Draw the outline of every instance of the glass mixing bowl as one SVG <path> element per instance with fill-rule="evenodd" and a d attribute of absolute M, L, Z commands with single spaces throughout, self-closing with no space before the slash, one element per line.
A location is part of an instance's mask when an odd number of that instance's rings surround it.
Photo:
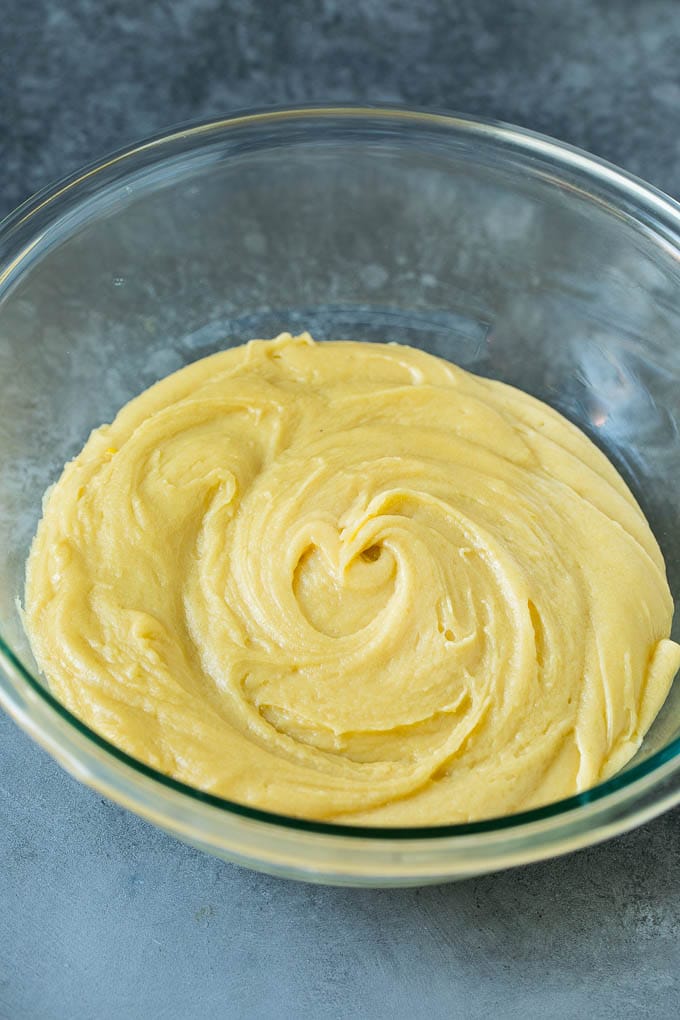
<path fill-rule="evenodd" d="M 0 593 L 0 700 L 8 712 L 72 774 L 128 808 L 205 851 L 266 871 L 325 882 L 374 885 L 420 884 L 489 871 L 579 848 L 637 825 L 680 800 L 680 687 L 678 682 L 635 759 L 621 774 L 587 792 L 541 809 L 482 822 L 434 828 L 376 829 L 310 822 L 253 810 L 184 786 L 126 756 L 81 723 L 50 695 L 31 655 L 18 615 L 27 553 L 40 514 L 41 496 L 94 428 L 150 383 L 188 362 L 253 337 L 307 329 L 317 338 L 403 341 L 528 390 L 565 413 L 606 450 L 636 494 L 665 553 L 672 592 L 680 596 L 680 442 L 680 206 L 622 171 L 548 138 L 496 123 L 399 109 L 312 108 L 248 114 L 176 131 L 109 158 L 26 203 L 0 227 Z"/>

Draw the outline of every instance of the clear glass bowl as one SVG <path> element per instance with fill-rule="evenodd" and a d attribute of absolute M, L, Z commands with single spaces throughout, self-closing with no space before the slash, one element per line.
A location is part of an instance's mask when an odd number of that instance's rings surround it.
<path fill-rule="evenodd" d="M 164 374 L 229 344 L 307 328 L 317 337 L 404 341 L 519 386 L 548 401 L 589 433 L 617 464 L 641 502 L 665 554 L 672 592 L 680 596 L 680 442 L 680 207 L 645 184 L 590 156 L 540 136 L 504 125 L 399 109 L 317 108 L 254 113 L 174 132 L 116 155 L 29 201 L 0 227 L 0 548 L 0 701 L 20 724 L 77 778 L 202 850 L 270 872 L 327 882 L 374 885 L 420 884 L 488 871 L 572 850 L 635 826 L 680 800 L 680 687 L 677 683 L 635 760 L 617 777 L 581 795 L 529 812 L 467 825 L 393 830 L 321 824 L 268 814 L 187 788 L 126 756 L 79 722 L 49 694 L 32 658 L 18 617 L 25 562 L 44 493 L 95 426 L 110 419 L 123 403 Z"/>

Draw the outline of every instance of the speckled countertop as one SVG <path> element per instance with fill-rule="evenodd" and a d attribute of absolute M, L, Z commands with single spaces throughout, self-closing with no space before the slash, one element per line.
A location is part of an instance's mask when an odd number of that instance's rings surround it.
<path fill-rule="evenodd" d="M 562 859 L 456 885 L 404 891 L 332 890 L 268 878 L 201 856 L 77 784 L 0 714 L 0 1020 L 201 1020 L 205 1018 L 477 1018 L 669 1017 L 678 1015 L 680 988 L 680 812 L 676 811 L 627 836 Z M 674 0 L 477 0 L 469 3 L 452 0 L 300 0 L 161 0 L 4 0 L 0 22 L 0 215 L 36 189 L 108 151 L 177 122 L 252 106 L 324 100 L 389 101 L 462 110 L 516 122 L 588 148 L 680 197 L 680 9 Z"/>

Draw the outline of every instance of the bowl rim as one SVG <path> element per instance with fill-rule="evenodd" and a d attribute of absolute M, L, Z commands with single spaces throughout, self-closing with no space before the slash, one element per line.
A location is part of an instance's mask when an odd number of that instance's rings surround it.
<path fill-rule="evenodd" d="M 117 796 L 115 780 L 121 769 L 160 786 L 168 795 L 226 818 L 239 818 L 273 827 L 353 841 L 428 843 L 497 834 L 525 836 L 538 827 L 548 839 L 546 852 L 531 857 L 548 856 L 559 851 L 551 847 L 566 818 L 590 806 L 589 815 L 598 817 L 611 801 L 621 806 L 648 794 L 671 775 L 680 777 L 680 736 L 642 762 L 578 794 L 527 811 L 470 822 L 433 826 L 387 827 L 312 820 L 275 813 L 220 797 L 180 782 L 135 759 L 96 733 L 67 709 L 24 666 L 0 632 L 0 702 L 16 721 L 78 777 L 148 817 L 150 807 L 135 802 L 134 795 Z M 227 133 L 241 127 L 266 128 L 297 120 L 328 122 L 334 118 L 359 121 L 385 120 L 405 128 L 419 126 L 452 131 L 504 143 L 525 156 L 538 156 L 557 171 L 572 170 L 634 204 L 639 222 L 653 221 L 658 237 L 670 232 L 672 252 L 680 262 L 680 205 L 658 189 L 601 158 L 537 132 L 498 121 L 456 113 L 391 104 L 355 105 L 325 103 L 243 110 L 226 117 L 183 124 L 116 151 L 35 193 L 0 222 L 0 288 L 20 274 L 26 256 L 41 245 L 45 223 L 57 222 L 60 202 L 108 171 L 134 169 L 136 158 L 152 156 L 154 164 L 160 163 L 169 147 L 181 142 L 187 154 L 207 135 Z M 680 801 L 680 781 L 671 792 L 664 789 L 633 816 L 622 811 L 617 821 L 596 831 L 590 826 L 575 845 L 584 845 L 629 828 Z M 99 771 L 77 761 L 78 752 L 61 749 L 50 732 L 50 720 L 62 720 L 99 755 Z M 173 817 L 162 815 L 158 823 L 173 830 Z"/>

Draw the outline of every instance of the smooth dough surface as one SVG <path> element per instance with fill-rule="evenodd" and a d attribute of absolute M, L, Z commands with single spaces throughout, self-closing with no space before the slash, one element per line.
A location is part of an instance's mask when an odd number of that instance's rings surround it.
<path fill-rule="evenodd" d="M 112 424 L 97 429 L 48 494 L 27 567 L 25 622 L 37 660 L 57 696 L 85 722 L 128 753 L 190 785 L 265 809 L 304 817 L 381 825 L 421 825 L 470 820 L 522 810 L 581 791 L 616 771 L 634 754 L 666 696 L 680 660 L 680 647 L 668 639 L 673 609 L 661 552 L 635 500 L 612 465 L 580 431 L 543 403 L 502 383 L 485 380 L 421 351 L 392 344 L 325 342 L 284 334 L 272 341 L 255 341 L 201 360 L 156 384 L 122 409 Z"/>

